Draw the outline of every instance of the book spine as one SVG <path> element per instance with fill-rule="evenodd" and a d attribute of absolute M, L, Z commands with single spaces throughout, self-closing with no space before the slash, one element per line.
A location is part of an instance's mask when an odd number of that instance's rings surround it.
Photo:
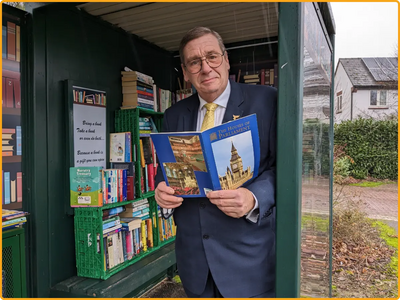
<path fill-rule="evenodd" d="M 4 24 L 2 27 L 2 58 L 7 58 L 7 28 Z M 3 81 L 3 87 L 5 86 Z"/>
<path fill-rule="evenodd" d="M 13 82 L 14 82 L 12 78 L 6 78 L 5 93 L 6 93 L 5 97 L 6 97 L 5 103 L 5 107 L 12 108 L 14 107 L 13 90 Z"/>
<path fill-rule="evenodd" d="M 127 201 L 127 170 L 123 169 L 125 170 L 122 170 L 123 178 L 123 186 L 122 201 Z"/>
<path fill-rule="evenodd" d="M 17 202 L 22 202 L 22 172 L 17 172 Z"/>
<path fill-rule="evenodd" d="M 21 126 L 16 126 L 16 143 L 17 141 L 16 148 L 16 155 L 22 155 L 22 135 Z"/>
<path fill-rule="evenodd" d="M 13 79 L 14 97 L 15 104 L 15 108 L 21 108 L 21 89 L 20 80 L 18 79 Z"/>
<path fill-rule="evenodd" d="M 16 24 L 11 22 L 7 22 L 7 59 L 15 61 L 16 59 Z"/>
<path fill-rule="evenodd" d="M 4 172 L 4 196 L 5 198 L 4 203 L 6 204 L 10 204 L 11 200 L 10 195 L 10 172 Z"/>

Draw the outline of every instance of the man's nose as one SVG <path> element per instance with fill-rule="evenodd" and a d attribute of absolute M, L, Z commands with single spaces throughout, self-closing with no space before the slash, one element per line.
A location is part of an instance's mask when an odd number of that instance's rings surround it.
<path fill-rule="evenodd" d="M 207 58 L 205 58 L 201 60 L 202 66 L 202 67 L 201 71 L 205 73 L 209 73 L 210 72 L 212 68 L 209 65 L 206 59 Z"/>

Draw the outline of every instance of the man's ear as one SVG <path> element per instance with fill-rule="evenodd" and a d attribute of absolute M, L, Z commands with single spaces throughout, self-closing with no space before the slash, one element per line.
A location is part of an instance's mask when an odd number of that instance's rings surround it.
<path fill-rule="evenodd" d="M 184 80 L 187 82 L 189 82 L 189 79 L 187 75 L 186 70 L 183 64 L 181 64 L 182 72 L 183 70 Z"/>
<path fill-rule="evenodd" d="M 226 60 L 227 65 L 228 69 L 229 72 L 230 68 L 229 59 L 228 57 L 228 53 L 225 49 L 225 53 L 224 57 Z"/>

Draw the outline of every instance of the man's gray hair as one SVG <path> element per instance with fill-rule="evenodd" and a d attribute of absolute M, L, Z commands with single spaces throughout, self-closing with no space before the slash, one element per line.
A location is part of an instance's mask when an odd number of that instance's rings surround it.
<path fill-rule="evenodd" d="M 209 28 L 205 27 L 195 27 L 187 32 L 183 37 L 180 43 L 179 49 L 180 59 L 182 64 L 185 64 L 183 51 L 185 47 L 189 42 L 193 40 L 201 37 L 208 34 L 211 34 L 217 38 L 220 47 L 223 55 L 226 50 L 222 39 L 220 35 L 215 31 Z"/>

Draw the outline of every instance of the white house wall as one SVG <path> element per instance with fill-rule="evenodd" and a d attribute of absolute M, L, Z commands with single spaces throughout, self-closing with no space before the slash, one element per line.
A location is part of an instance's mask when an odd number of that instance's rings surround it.
<path fill-rule="evenodd" d="M 353 94 L 353 119 L 359 117 L 367 118 L 372 117 L 375 119 L 381 119 L 392 114 L 397 114 L 398 102 L 398 94 L 397 90 L 388 90 L 387 99 L 387 108 L 374 108 L 370 106 L 370 90 L 359 90 Z"/>
<path fill-rule="evenodd" d="M 335 74 L 335 84 L 334 101 L 335 123 L 339 123 L 345 120 L 349 120 L 351 112 L 351 90 L 353 86 L 343 67 L 340 61 Z M 342 91 L 342 111 L 340 112 L 337 111 L 337 93 Z"/>

